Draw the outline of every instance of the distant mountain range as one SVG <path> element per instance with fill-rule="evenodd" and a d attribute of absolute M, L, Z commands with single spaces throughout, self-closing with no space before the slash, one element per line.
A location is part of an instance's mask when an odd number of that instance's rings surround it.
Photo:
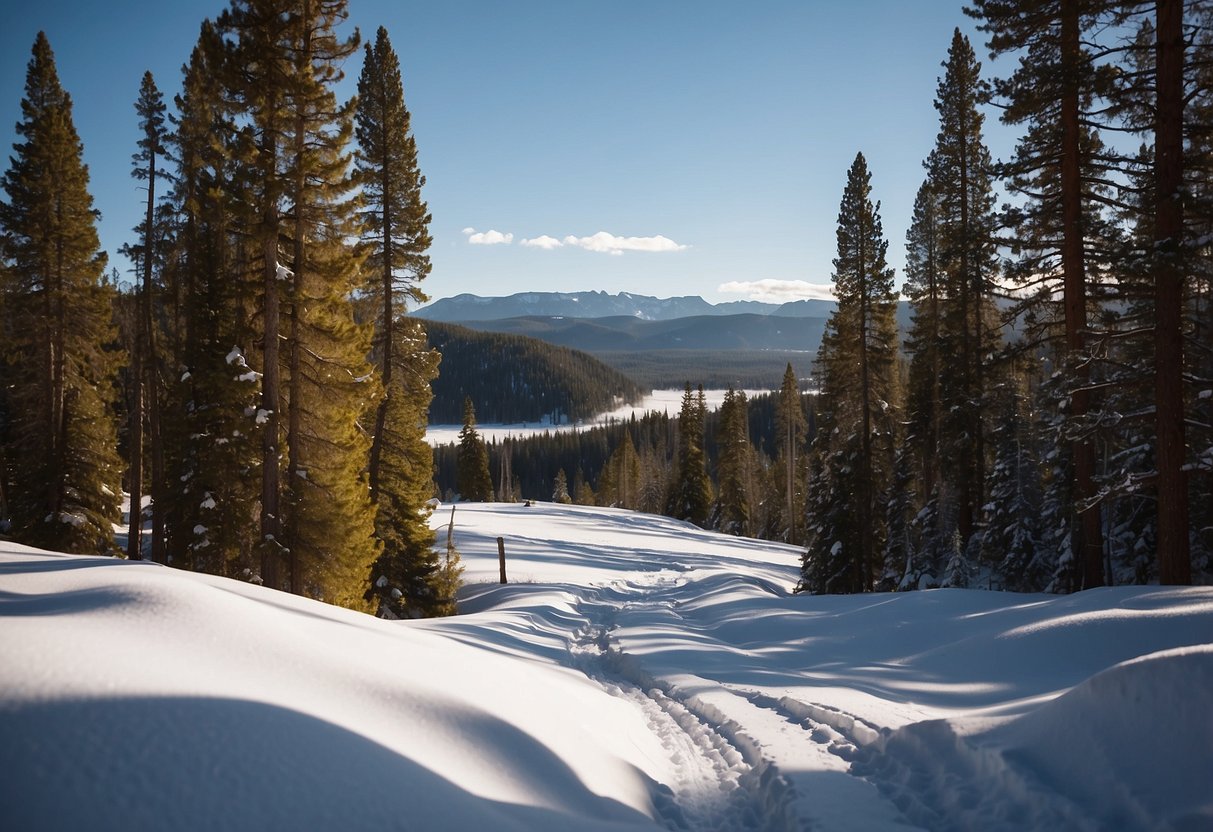
<path fill-rule="evenodd" d="M 687 317 L 740 315 L 826 318 L 835 306 L 833 301 L 807 300 L 778 304 L 749 301 L 738 301 L 713 304 L 697 296 L 664 298 L 626 293 L 611 294 L 600 291 L 581 292 L 526 292 L 500 297 L 486 297 L 464 294 L 438 300 L 415 311 L 412 315 L 422 319 L 461 323 L 528 317 L 565 317 L 587 319 L 626 317 L 646 321 L 668 321 Z"/>
<path fill-rule="evenodd" d="M 784 317 L 768 314 L 731 314 L 727 315 L 697 315 L 668 320 L 649 320 L 628 316 L 589 318 L 538 315 L 490 320 L 464 320 L 461 325 L 478 330 L 529 336 L 550 343 L 591 353 L 685 350 L 724 352 L 743 350 L 768 350 L 816 352 L 828 316 L 804 317 Z"/>
<path fill-rule="evenodd" d="M 591 354 L 643 386 L 680 386 L 685 380 L 755 388 L 777 386 L 788 362 L 807 374 L 836 303 L 824 300 L 801 300 L 780 305 L 747 301 L 712 304 L 699 297 L 660 298 L 624 293 L 590 292 L 527 292 L 499 298 L 466 294 L 440 300 L 412 314 L 433 322 L 452 323 L 478 331 L 524 336 Z M 900 302 L 897 320 L 904 334 L 909 325 L 910 305 Z"/>

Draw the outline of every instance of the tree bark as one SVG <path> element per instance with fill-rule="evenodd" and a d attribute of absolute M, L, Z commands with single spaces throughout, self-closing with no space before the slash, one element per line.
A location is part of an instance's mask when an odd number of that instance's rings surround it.
<path fill-rule="evenodd" d="M 1079 505 L 1088 504 L 1094 496 L 1095 449 L 1082 423 L 1090 407 L 1089 384 L 1090 372 L 1085 360 L 1087 321 L 1080 156 L 1080 121 L 1078 79 L 1080 46 L 1079 0 L 1062 0 L 1060 25 L 1062 74 L 1064 83 L 1061 107 L 1062 147 L 1061 166 L 1063 299 L 1066 349 L 1071 359 L 1077 361 L 1074 382 L 1076 389 L 1071 396 L 1071 415 L 1084 434 L 1072 440 L 1073 470 L 1073 500 Z M 1085 589 L 1103 585 L 1103 536 L 1099 508 L 1089 508 L 1079 514 L 1071 538 L 1080 576 L 1079 587 Z"/>
<path fill-rule="evenodd" d="M 1158 549 L 1159 579 L 1161 584 L 1191 584 L 1188 530 L 1187 486 L 1183 469 L 1185 458 L 1184 409 L 1182 381 L 1183 361 L 1182 311 L 1184 276 L 1182 249 L 1183 231 L 1183 121 L 1184 99 L 1183 77 L 1184 55 L 1182 0 L 1158 0 L 1156 7 L 1156 62 L 1157 92 L 1155 134 L 1156 205 L 1154 262 L 1156 327 L 1155 332 L 1155 379 L 1158 485 Z"/>
<path fill-rule="evenodd" d="M 131 370 L 133 385 L 133 398 L 129 421 L 129 449 L 130 463 L 128 488 L 130 496 L 130 505 L 128 519 L 127 557 L 131 560 L 142 560 L 141 533 L 141 498 L 143 487 L 142 483 L 143 376 L 141 334 L 141 323 L 137 323 L 134 350 Z M 142 315 L 136 315 L 136 319 L 141 321 Z"/>

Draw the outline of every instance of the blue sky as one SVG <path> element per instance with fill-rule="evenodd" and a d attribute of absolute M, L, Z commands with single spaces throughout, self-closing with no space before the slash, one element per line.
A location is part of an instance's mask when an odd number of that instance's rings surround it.
<path fill-rule="evenodd" d="M 858 150 L 867 157 L 899 281 L 910 209 L 937 131 L 933 95 L 954 27 L 961 26 L 984 58 L 984 40 L 956 2 L 888 0 L 761 0 L 751 3 L 692 0 L 592 2 L 400 2 L 396 0 L 350 0 L 351 20 L 367 39 L 384 24 L 399 55 L 433 222 L 433 272 L 424 289 L 435 298 L 467 292 L 496 296 L 521 291 L 608 290 L 664 296 L 701 295 L 709 300 L 794 299 L 796 283 L 830 284 L 838 205 L 847 169 Z M 39 28 L 48 33 L 64 85 L 72 95 L 97 207 L 102 211 L 102 243 L 121 270 L 130 266 L 115 254 L 140 218 L 142 194 L 128 171 L 137 136 L 133 105 L 144 69 L 151 69 L 170 101 L 203 19 L 223 10 L 224 2 L 42 0 L 9 10 L 0 33 L 0 141 L 11 146 L 31 45 Z M 996 157 L 1009 155 L 1015 135 L 990 116 L 986 139 Z M 346 94 L 351 94 L 361 63 L 361 53 L 347 65 Z M 755 294 L 761 286 L 785 289 L 784 294 Z"/>

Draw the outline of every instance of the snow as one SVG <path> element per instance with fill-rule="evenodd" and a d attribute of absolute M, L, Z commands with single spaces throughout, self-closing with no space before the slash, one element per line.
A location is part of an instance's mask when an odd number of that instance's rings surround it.
<path fill-rule="evenodd" d="M 1117 587 L 1059 596 L 944 590 L 842 597 L 793 596 L 800 551 L 792 547 L 717 535 L 668 519 L 619 510 L 540 504 L 457 504 L 454 539 L 466 566 L 460 617 L 391 623 L 246 584 L 145 563 L 62 555 L 0 542 L 0 816 L 6 829 L 244 829 L 337 827 L 484 830 L 1198 829 L 1213 820 L 1213 588 Z M 497 536 L 504 538 L 510 584 L 498 585 Z M 432 516 L 442 549 L 449 509 Z"/>
<path fill-rule="evenodd" d="M 500 441 L 504 439 L 518 439 L 537 434 L 589 429 L 598 426 L 627 421 L 633 417 L 640 418 L 650 412 L 664 412 L 675 417 L 680 410 L 684 389 L 653 390 L 637 404 L 622 404 L 613 410 L 602 413 L 590 420 L 575 423 L 554 425 L 548 420 L 532 423 L 501 424 L 491 423 L 478 424 L 475 428 L 484 441 Z M 462 426 L 432 424 L 427 427 L 426 440 L 432 446 L 457 443 Z M 704 390 L 708 410 L 717 410 L 723 402 L 726 390 Z M 746 390 L 747 399 L 770 392 L 766 390 Z"/>

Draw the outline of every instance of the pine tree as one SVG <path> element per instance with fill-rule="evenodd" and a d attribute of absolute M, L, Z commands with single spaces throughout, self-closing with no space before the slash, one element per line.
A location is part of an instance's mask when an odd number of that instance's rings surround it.
<path fill-rule="evenodd" d="M 1073 538 L 1068 547 L 1077 554 L 1078 586 L 1089 587 L 1103 584 L 1101 512 L 1076 510 L 1090 504 L 1095 495 L 1095 448 L 1088 416 L 1092 409 L 1092 353 L 1087 344 L 1099 272 L 1105 268 L 1112 232 L 1099 210 L 1107 201 L 1108 171 L 1116 162 L 1092 128 L 1097 102 L 1106 87 L 1108 74 L 1097 67 L 1084 36 L 1104 3 L 1080 3 L 1074 0 L 1025 3 L 1020 0 L 977 0 L 969 13 L 981 17 L 994 55 L 1026 50 L 1028 55 L 1009 78 L 995 81 L 995 93 L 1005 104 L 1003 122 L 1027 126 L 1013 159 L 1001 168 L 1009 190 L 1024 197 L 1023 204 L 1008 212 L 1003 222 L 1011 228 L 1014 252 L 1019 256 L 1010 273 L 1028 299 L 1034 318 L 1050 325 L 1042 335 L 1058 341 L 1058 362 L 1064 366 L 1069 387 L 1069 419 L 1063 437 L 1074 445 L 1066 456 L 1073 466 L 1057 483 L 1069 480 L 1066 489 L 1075 501 L 1075 511 L 1064 521 Z M 1057 305 L 1055 284 L 1060 276 L 1061 310 L 1048 308 Z"/>
<path fill-rule="evenodd" d="M 458 463 L 457 486 L 461 499 L 465 501 L 479 502 L 492 500 L 493 492 L 489 469 L 487 448 L 476 430 L 476 421 L 475 410 L 470 398 L 466 398 L 464 405 L 464 419 L 458 447 Z"/>
<path fill-rule="evenodd" d="M 919 189 L 915 200 L 911 225 L 907 233 L 905 282 L 902 290 L 910 303 L 913 317 L 904 349 L 910 357 L 907 396 L 907 446 L 914 459 L 919 503 L 924 504 L 936 492 L 943 416 L 942 394 L 940 386 L 944 363 L 949 358 L 944 338 L 945 327 L 943 317 L 947 296 L 941 259 L 938 221 L 939 203 L 934 188 L 929 178 Z"/>
<path fill-rule="evenodd" d="M 405 103 L 398 58 L 383 27 L 378 28 L 374 45 L 367 43 L 359 87 L 356 133 L 359 149 L 357 164 L 364 201 L 364 238 L 371 250 L 368 265 L 367 298 L 376 304 L 376 349 L 381 379 L 388 396 L 396 389 L 392 383 L 395 366 L 408 367 L 415 363 L 412 356 L 401 352 L 395 334 L 398 316 L 404 314 L 408 300 L 418 304 L 427 300 L 419 285 L 430 272 L 428 223 L 431 219 L 420 193 L 425 181 L 418 167 L 416 142 L 410 131 L 410 115 Z M 389 439 L 383 434 L 388 403 L 385 397 L 377 406 L 369 469 L 372 496 L 378 493 L 382 445 Z"/>
<path fill-rule="evenodd" d="M 399 391 L 388 399 L 389 405 L 384 422 L 387 440 L 382 448 L 380 486 L 377 500 L 376 533 L 384 548 L 372 571 L 368 600 L 375 600 L 380 617 L 399 618 L 438 615 L 443 608 L 447 594 L 440 584 L 442 563 L 434 549 L 435 536 L 428 523 L 430 512 L 426 505 L 433 492 L 432 456 L 418 454 L 418 444 L 425 446 L 425 399 Z"/>
<path fill-rule="evenodd" d="M 238 164 L 234 157 L 232 111 L 222 86 L 226 48 L 212 22 L 203 22 L 197 43 L 183 71 L 182 92 L 176 99 L 175 128 L 169 138 L 176 170 L 170 201 L 175 216 L 170 243 L 172 254 L 165 263 L 162 316 L 170 322 L 166 346 L 176 367 L 166 391 L 164 437 L 167 481 L 175 484 L 165 496 L 168 560 L 177 566 L 250 580 L 260 580 L 257 521 L 263 430 L 269 416 L 260 397 L 261 374 L 248 365 L 259 337 L 253 321 L 259 275 L 253 274 L 253 241 L 236 225 L 248 207 L 241 202 L 247 193 L 237 186 Z"/>
<path fill-rule="evenodd" d="M 358 37 L 339 38 L 335 29 L 348 17 L 344 0 L 236 0 L 218 22 L 227 39 L 224 79 L 241 125 L 233 136 L 245 203 L 236 219 L 255 246 L 253 262 L 261 283 L 256 305 L 262 337 L 261 370 L 263 429 L 261 519 L 262 576 L 267 585 L 359 607 L 376 550 L 373 509 L 364 475 L 369 440 L 357 425 L 360 413 L 378 399 L 380 389 L 365 359 L 370 351 L 370 327 L 355 323 L 352 300 L 361 282 L 362 257 L 350 242 L 358 233 L 351 157 L 346 149 L 353 132 L 353 103 L 338 105 L 333 89 L 341 79 L 341 64 L 358 47 Z"/>
<path fill-rule="evenodd" d="M 676 519 L 686 520 L 701 526 L 706 522 L 712 502 L 711 482 L 706 467 L 706 458 L 703 445 L 706 414 L 706 406 L 701 386 L 697 395 L 693 393 L 689 381 L 685 388 L 678 420 L 678 444 L 665 514 Z"/>
<path fill-rule="evenodd" d="M 603 505 L 634 509 L 638 507 L 640 500 L 642 469 L 642 462 L 632 441 L 630 432 L 625 431 L 622 440 L 610 456 L 600 478 L 599 499 Z"/>
<path fill-rule="evenodd" d="M 423 439 L 431 395 L 430 382 L 437 376 L 438 352 L 428 348 L 421 322 L 405 318 L 407 301 L 422 302 L 427 299 L 418 286 L 428 273 L 429 217 L 420 193 L 424 182 L 417 165 L 415 141 L 411 134 L 398 61 L 384 28 L 380 27 L 374 45 L 367 44 L 361 74 L 355 132 L 359 149 L 357 168 L 363 196 L 363 238 L 371 254 L 366 261 L 365 300 L 374 306 L 370 315 L 375 322 L 374 354 L 385 393 L 376 406 L 368 471 L 371 494 L 377 505 L 376 530 L 385 547 L 372 577 L 382 605 L 388 602 L 397 617 L 409 606 L 426 614 L 437 613 L 432 601 L 443 594 L 434 582 L 440 566 L 431 553 L 432 538 L 421 507 L 432 491 L 432 451 Z M 507 454 L 502 469 L 503 500 L 511 484 Z M 387 599 L 380 591 L 390 586 Z"/>
<path fill-rule="evenodd" d="M 4 321 L 0 329 L 7 357 L 8 431 L 5 455 L 12 475 L 8 502 L 14 539 L 71 552 L 112 552 L 112 524 L 118 517 L 121 473 L 112 408 L 118 355 L 108 347 L 115 341 L 110 312 L 115 289 L 103 280 L 106 256 L 100 249 L 81 143 L 73 123 L 71 98 L 61 86 L 49 41 L 40 31 L 29 63 L 14 156 L 1 184 L 8 198 L 0 207 L 0 223 L 4 237 L 2 287 Z"/>
<path fill-rule="evenodd" d="M 784 497 L 782 509 L 784 532 L 782 539 L 791 544 L 800 543 L 797 533 L 797 518 L 801 515 L 803 507 L 799 492 L 800 478 L 797 457 L 804 441 L 806 425 L 797 378 L 789 361 L 782 379 L 776 415 L 777 445 L 783 473 Z"/>
<path fill-rule="evenodd" d="M 746 397 L 744 392 L 735 392 L 731 386 L 727 391 L 721 408 L 717 439 L 719 449 L 718 472 L 718 497 L 714 511 L 715 521 L 712 526 L 728 534 L 747 536 L 751 534 L 752 499 L 750 490 L 752 481 L 752 447 L 749 440 Z"/>
<path fill-rule="evenodd" d="M 1158 512 L 1158 551 L 1159 581 L 1163 584 L 1191 584 L 1191 574 L 1185 432 L 1183 306 L 1185 285 L 1184 172 L 1185 45 L 1183 0 L 1159 0 L 1154 4 L 1156 35 L 1154 151 L 1155 192 L 1154 243 L 1151 270 L 1155 286 L 1154 302 L 1156 319 L 1154 330 L 1155 416 Z"/>
<path fill-rule="evenodd" d="M 551 498 L 553 502 L 563 504 L 571 504 L 573 501 L 569 492 L 567 476 L 563 468 L 560 468 L 557 473 L 554 480 L 553 489 Z"/>
<path fill-rule="evenodd" d="M 153 307 L 153 269 L 157 253 L 156 191 L 159 162 L 164 155 L 166 136 L 166 108 L 151 72 L 145 72 L 135 108 L 140 120 L 139 150 L 133 156 L 132 177 L 146 183 L 147 190 L 145 219 L 135 230 L 140 234 L 140 244 L 126 250 L 140 266 L 140 272 L 134 346 L 131 356 L 131 384 L 134 392 L 128 438 L 130 460 L 128 484 L 131 500 L 127 553 L 131 559 L 142 559 L 142 514 L 140 507 L 143 488 L 144 451 L 143 426 L 145 418 L 148 424 L 152 477 L 150 488 L 153 495 L 153 560 L 166 563 L 164 548 L 164 458 L 160 432 L 161 378 Z"/>
<path fill-rule="evenodd" d="M 992 434 L 995 454 L 990 474 L 988 522 L 981 539 L 984 561 L 992 565 L 997 588 L 1018 591 L 1040 591 L 1048 583 L 1048 564 L 1041 551 L 1040 540 L 1041 494 L 1039 468 L 1030 414 L 1025 412 L 1026 394 L 1013 376 L 1000 393 L 1002 401 L 999 422 Z"/>
<path fill-rule="evenodd" d="M 802 587 L 818 592 L 871 591 L 884 547 L 884 506 L 893 464 L 893 418 L 897 403 L 895 368 L 897 345 L 893 272 L 886 264 L 887 242 L 884 238 L 878 204 L 871 201 L 870 173 L 860 152 L 850 169 L 840 208 L 837 234 L 838 255 L 834 261 L 834 284 L 838 305 L 829 320 L 818 355 L 818 375 L 822 412 L 813 451 L 818 458 L 811 489 L 829 489 L 829 493 L 811 499 L 810 540 L 804 559 Z"/>
<path fill-rule="evenodd" d="M 968 39 L 956 29 L 934 103 L 941 122 L 936 144 L 926 164 L 934 206 L 934 225 L 937 235 L 938 269 L 945 283 L 940 339 L 949 360 L 940 366 L 940 426 L 948 443 L 938 449 L 945 475 L 955 489 L 957 526 L 962 546 L 966 546 L 979 521 L 985 477 L 988 409 L 984 396 L 989 383 L 988 357 L 997 351 L 997 330 L 992 294 L 996 272 L 993 224 L 992 162 L 982 137 L 983 116 L 977 106 L 987 88 L 980 77 L 980 68 Z"/>
<path fill-rule="evenodd" d="M 436 602 L 433 613 L 436 616 L 452 616 L 458 613 L 456 601 L 458 591 L 462 585 L 462 575 L 464 568 L 461 564 L 461 558 L 455 542 L 455 506 L 452 506 L 446 537 L 445 553 L 432 581 L 435 590 Z"/>

